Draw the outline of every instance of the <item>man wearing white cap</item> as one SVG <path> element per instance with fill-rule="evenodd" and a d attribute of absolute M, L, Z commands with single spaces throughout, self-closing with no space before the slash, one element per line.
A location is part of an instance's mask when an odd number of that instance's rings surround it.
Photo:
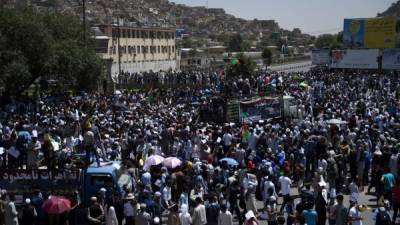
<path fill-rule="evenodd" d="M 24 206 L 22 210 L 21 221 L 21 225 L 30 225 L 35 223 L 37 215 L 37 213 L 34 206 L 31 203 L 31 201 L 28 197 L 25 201 L 26 205 Z"/>

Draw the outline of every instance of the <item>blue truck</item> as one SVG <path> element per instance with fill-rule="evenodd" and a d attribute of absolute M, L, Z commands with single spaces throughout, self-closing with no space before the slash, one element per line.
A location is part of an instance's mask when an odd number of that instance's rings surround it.
<path fill-rule="evenodd" d="M 122 189 L 124 185 L 129 186 L 131 183 L 131 177 L 120 170 L 121 165 L 120 162 L 111 162 L 101 163 L 100 167 L 95 163 L 85 169 L 75 170 L 64 170 L 50 171 L 46 169 L 33 169 L 35 170 L 22 169 L 0 170 L 0 189 L 5 189 L 9 193 L 15 194 L 17 200 L 21 200 L 32 195 L 37 190 L 46 195 L 74 196 L 77 191 L 81 200 L 85 203 L 89 203 L 90 197 L 98 194 L 101 188 L 105 188 L 108 196 L 114 193 L 122 193 Z"/>

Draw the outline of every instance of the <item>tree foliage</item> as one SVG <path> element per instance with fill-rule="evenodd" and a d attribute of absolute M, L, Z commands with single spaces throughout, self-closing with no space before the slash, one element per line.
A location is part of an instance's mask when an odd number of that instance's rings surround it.
<path fill-rule="evenodd" d="M 236 60 L 237 58 L 237 62 L 228 64 L 225 69 L 225 72 L 228 79 L 242 76 L 242 77 L 246 78 L 250 77 L 254 74 L 255 68 L 256 67 L 255 62 L 248 57 L 243 54 L 240 54 L 235 57 Z"/>
<path fill-rule="evenodd" d="M 241 35 L 239 34 L 235 34 L 231 36 L 230 36 L 229 40 L 227 44 L 227 47 L 228 51 L 233 52 L 240 52 L 242 51 L 244 46 L 243 45 L 243 39 Z"/>
<path fill-rule="evenodd" d="M 272 53 L 270 49 L 266 48 L 264 48 L 262 52 L 262 57 L 264 61 L 265 66 L 269 66 L 272 62 Z"/>
<path fill-rule="evenodd" d="M 315 42 L 315 47 L 320 48 L 325 48 L 336 49 L 341 48 L 342 37 L 342 33 L 340 33 L 336 35 L 328 34 L 323 34 L 319 36 L 318 37 Z"/>
<path fill-rule="evenodd" d="M 26 8 L 21 10 L 9 9 L 0 9 L 0 84 L 5 87 L 5 95 L 19 95 L 37 80 L 54 80 L 58 83 L 60 88 L 80 90 L 94 90 L 97 86 L 97 81 L 102 78 L 102 60 L 94 53 L 93 43 L 89 40 L 86 48 L 83 42 L 83 32 L 82 25 L 79 20 L 72 16 L 53 13 L 40 13 L 32 9 Z M 89 33 L 85 36 L 90 37 Z"/>

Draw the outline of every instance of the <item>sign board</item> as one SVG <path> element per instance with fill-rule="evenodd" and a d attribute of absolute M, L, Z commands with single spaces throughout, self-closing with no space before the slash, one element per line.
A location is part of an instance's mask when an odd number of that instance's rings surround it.
<path fill-rule="evenodd" d="M 75 191 L 79 182 L 79 171 L 63 171 L 65 170 L 53 171 L 45 170 L 41 169 L 31 170 L 12 169 L 10 170 L 0 170 L 0 188 L 5 189 L 13 193 L 18 193 L 20 194 L 33 192 L 35 188 L 45 192 L 48 191 L 71 193 Z"/>
<path fill-rule="evenodd" d="M 352 50 L 348 49 L 349 50 L 333 50 L 331 54 L 332 59 L 331 68 L 340 68 L 363 69 L 378 69 L 378 64 L 377 60 L 379 55 L 379 49 L 356 49 Z"/>
<path fill-rule="evenodd" d="M 382 59 L 382 67 L 383 69 L 387 69 L 400 70 L 400 48 L 396 48 L 394 49 L 385 49 L 383 50 Z"/>
<path fill-rule="evenodd" d="M 344 19 L 343 38 L 343 43 L 345 48 L 392 48 L 395 46 L 396 26 L 396 22 L 397 22 L 395 17 L 384 17 L 380 18 L 372 18 L 350 19 Z"/>
<path fill-rule="evenodd" d="M 281 114 L 281 105 L 279 99 L 280 98 L 269 98 L 265 97 L 263 98 L 259 98 L 255 100 L 251 101 L 241 102 L 239 112 L 240 110 L 240 121 L 243 122 L 251 122 L 261 120 L 266 120 L 276 118 L 280 116 Z"/>
<path fill-rule="evenodd" d="M 330 50 L 328 49 L 314 49 L 316 50 L 312 50 L 311 58 L 312 60 L 312 64 L 315 65 L 325 65 L 330 64 L 331 60 L 330 55 Z"/>

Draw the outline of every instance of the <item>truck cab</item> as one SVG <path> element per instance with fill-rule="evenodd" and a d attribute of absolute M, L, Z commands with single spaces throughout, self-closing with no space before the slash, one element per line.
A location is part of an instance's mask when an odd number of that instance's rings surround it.
<path fill-rule="evenodd" d="M 83 191 L 81 189 L 82 200 L 86 203 L 90 202 L 90 197 L 95 196 L 98 194 L 101 188 L 106 188 L 106 196 L 111 196 L 115 192 L 122 193 L 122 187 L 125 185 L 129 186 L 131 183 L 131 179 L 129 175 L 120 172 L 121 167 L 120 162 L 107 162 L 105 163 L 101 163 L 101 167 L 97 167 L 97 164 L 95 163 L 88 167 L 86 171 L 83 174 L 81 182 Z"/>

